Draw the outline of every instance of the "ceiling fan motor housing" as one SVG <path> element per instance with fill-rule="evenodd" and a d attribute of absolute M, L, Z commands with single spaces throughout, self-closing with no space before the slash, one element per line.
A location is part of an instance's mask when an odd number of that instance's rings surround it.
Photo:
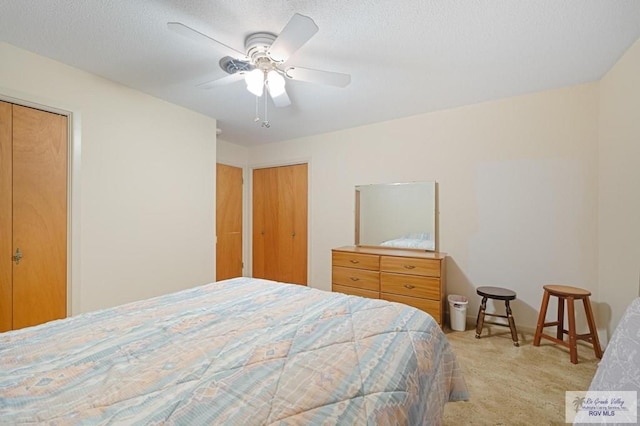
<path fill-rule="evenodd" d="M 230 74 L 234 74 L 238 72 L 249 71 L 257 68 L 264 72 L 268 72 L 272 70 L 277 70 L 277 62 L 271 59 L 267 52 L 277 36 L 271 33 L 260 32 L 251 34 L 246 38 L 245 43 L 246 56 L 249 58 L 249 62 L 227 56 L 222 58 L 219 62 L 221 69 Z"/>
<path fill-rule="evenodd" d="M 277 36 L 271 33 L 260 32 L 258 33 L 254 33 L 248 36 L 245 41 L 245 47 L 247 54 L 251 62 L 255 67 L 263 70 L 264 71 L 269 71 L 276 68 L 276 63 L 268 56 L 267 52 L 268 50 L 275 40 Z"/>

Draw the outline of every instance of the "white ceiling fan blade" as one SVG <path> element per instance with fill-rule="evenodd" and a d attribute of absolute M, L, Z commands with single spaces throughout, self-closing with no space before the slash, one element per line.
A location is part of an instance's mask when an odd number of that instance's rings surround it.
<path fill-rule="evenodd" d="M 203 83 L 197 85 L 197 87 L 205 89 L 209 89 L 222 86 L 236 82 L 244 79 L 245 71 L 240 71 L 233 74 L 228 75 L 224 77 Z"/>
<path fill-rule="evenodd" d="M 351 75 L 347 74 L 319 70 L 299 67 L 290 67 L 285 70 L 285 75 L 290 79 L 339 87 L 345 87 L 349 85 L 351 80 Z"/>
<path fill-rule="evenodd" d="M 277 62 L 285 62 L 288 58 L 311 38 L 319 29 L 313 20 L 309 17 L 295 13 L 272 44 L 267 53 L 271 59 Z"/>
<path fill-rule="evenodd" d="M 187 38 L 200 43 L 205 43 L 219 51 L 224 51 L 224 53 L 238 59 L 247 59 L 245 53 L 241 52 L 202 33 L 179 22 L 168 22 L 167 25 L 168 29 Z"/>
<path fill-rule="evenodd" d="M 278 107 L 285 107 L 291 105 L 291 102 L 285 89 L 280 95 L 276 96 L 271 96 L 275 106 Z"/>

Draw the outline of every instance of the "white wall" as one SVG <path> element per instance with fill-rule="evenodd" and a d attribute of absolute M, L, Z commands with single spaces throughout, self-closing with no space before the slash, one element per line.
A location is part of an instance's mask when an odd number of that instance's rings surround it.
<path fill-rule="evenodd" d="M 96 76 L 0 42 L 0 97 L 33 102 L 73 112 L 78 127 L 75 133 L 76 141 L 81 140 L 81 153 L 75 162 L 74 205 L 75 216 L 71 227 L 74 231 L 72 267 L 72 313 L 79 313 L 203 284 L 215 280 L 215 195 L 216 121 L 212 119 Z"/>
<path fill-rule="evenodd" d="M 599 195 L 599 281 L 601 301 L 599 312 L 601 318 L 608 319 L 609 331 L 612 331 L 626 307 L 634 297 L 640 296 L 640 112 L 640 39 L 626 53 L 601 81 L 599 88 L 600 103 L 599 120 Z"/>
<path fill-rule="evenodd" d="M 310 286 L 329 291 L 331 284 L 330 248 L 354 243 L 354 186 L 358 184 L 436 180 L 439 184 L 440 251 L 448 253 L 448 292 L 470 296 L 469 312 L 472 316 L 480 304 L 474 288 L 484 285 L 504 286 L 516 290 L 519 298 L 513 305 L 518 325 L 535 328 L 544 283 L 563 283 L 588 288 L 598 300 L 597 272 L 598 146 L 598 91 L 594 83 L 427 114 L 321 135 L 249 148 L 248 165 L 288 163 L 304 158 L 310 160 Z"/>
<path fill-rule="evenodd" d="M 218 136 L 216 149 L 217 155 L 217 162 L 238 167 L 246 167 L 248 158 L 249 149 L 246 147 L 230 143 L 222 139 L 225 136 L 219 137 Z"/>

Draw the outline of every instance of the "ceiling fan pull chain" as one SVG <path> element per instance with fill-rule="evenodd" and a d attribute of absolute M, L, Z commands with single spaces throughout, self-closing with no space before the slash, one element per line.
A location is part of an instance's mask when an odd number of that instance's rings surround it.
<path fill-rule="evenodd" d="M 262 127 L 267 128 L 271 127 L 268 119 L 268 97 L 265 92 L 264 101 L 264 120 L 262 123 Z"/>
<path fill-rule="evenodd" d="M 258 104 L 259 97 L 257 96 L 255 96 L 255 115 L 254 122 L 256 122 L 260 121 L 259 112 L 259 102 Z"/>

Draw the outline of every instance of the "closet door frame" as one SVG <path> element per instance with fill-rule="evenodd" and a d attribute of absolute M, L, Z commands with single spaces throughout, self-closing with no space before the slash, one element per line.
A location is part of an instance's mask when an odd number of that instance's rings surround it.
<path fill-rule="evenodd" d="M 80 212 L 81 140 L 81 114 L 76 108 L 48 99 L 43 99 L 35 95 L 0 88 L 0 101 L 66 116 L 68 121 L 67 138 L 67 316 L 72 316 L 81 313 L 80 280 Z"/>
<path fill-rule="evenodd" d="M 248 243 L 248 271 L 251 271 L 251 276 L 253 276 L 253 193 L 254 186 L 253 179 L 253 170 L 258 169 L 291 166 L 303 164 L 307 164 L 307 272 L 306 286 L 312 287 L 310 281 L 312 266 L 312 258 L 311 254 L 312 240 L 311 225 L 312 212 L 310 203 L 311 193 L 310 189 L 312 185 L 312 163 L 311 158 L 307 157 L 285 162 L 270 162 L 251 164 L 248 167 L 249 182 L 248 187 L 249 192 L 247 208 L 247 233 L 250 239 Z"/>

